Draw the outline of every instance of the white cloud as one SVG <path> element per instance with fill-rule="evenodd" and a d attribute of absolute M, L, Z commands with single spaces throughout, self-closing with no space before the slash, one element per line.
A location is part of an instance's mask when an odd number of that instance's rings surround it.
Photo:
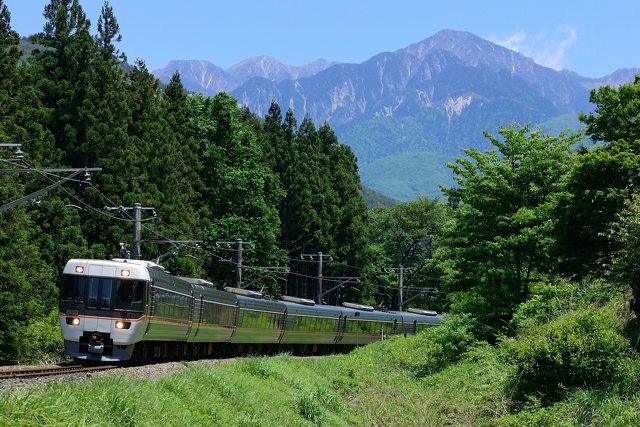
<path fill-rule="evenodd" d="M 527 37 L 525 31 L 521 29 L 516 32 L 507 38 L 505 39 L 498 39 L 490 37 L 489 40 L 496 44 L 500 45 L 509 49 L 520 52 L 525 41 Z"/>
<path fill-rule="evenodd" d="M 520 29 L 506 38 L 491 37 L 488 39 L 495 43 L 534 59 L 538 64 L 558 70 L 566 67 L 565 60 L 566 52 L 577 40 L 577 30 L 573 27 L 568 27 L 564 28 L 560 28 L 555 32 L 551 34 L 544 31 L 535 36 L 528 36 L 524 30 Z"/>
<path fill-rule="evenodd" d="M 575 28 L 567 28 L 567 36 L 555 45 L 549 46 L 545 49 L 535 58 L 538 63 L 557 70 L 565 68 L 564 60 L 567 49 L 571 47 L 577 40 L 577 32 Z"/>

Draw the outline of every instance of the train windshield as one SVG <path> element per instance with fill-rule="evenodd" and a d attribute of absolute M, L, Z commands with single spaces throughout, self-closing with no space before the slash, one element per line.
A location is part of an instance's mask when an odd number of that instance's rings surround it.
<path fill-rule="evenodd" d="M 63 284 L 59 300 L 77 303 L 84 303 L 89 308 L 108 310 L 114 309 L 121 310 L 144 311 L 145 287 L 146 282 L 138 280 L 134 280 L 118 279 L 106 277 L 96 277 L 69 275 L 63 275 Z"/>
<path fill-rule="evenodd" d="M 145 282 L 137 280 L 118 280 L 118 285 L 114 293 L 115 297 L 115 308 L 128 310 L 143 311 L 144 307 L 144 294 Z"/>

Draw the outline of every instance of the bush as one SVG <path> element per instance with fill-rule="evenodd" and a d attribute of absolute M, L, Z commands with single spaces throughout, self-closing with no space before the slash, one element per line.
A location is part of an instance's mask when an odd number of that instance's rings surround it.
<path fill-rule="evenodd" d="M 603 280 L 590 280 L 583 285 L 561 278 L 554 278 L 552 282 L 543 282 L 532 285 L 532 294 L 528 300 L 518 305 L 509 324 L 512 331 L 519 332 L 531 327 L 546 323 L 566 314 L 571 311 L 586 308 L 591 305 L 601 306 L 611 302 L 612 298 L 619 299 L 622 294 L 616 292 L 616 288 Z"/>
<path fill-rule="evenodd" d="M 530 327 L 546 323 L 574 309 L 582 307 L 585 299 L 585 292 L 580 288 L 578 284 L 567 280 L 560 280 L 556 283 L 539 283 L 532 285 L 532 294 L 530 298 L 517 307 L 509 326 L 515 331 L 521 331 Z"/>
<path fill-rule="evenodd" d="M 417 377 L 422 377 L 438 371 L 457 361 L 476 342 L 472 331 L 476 328 L 476 322 L 467 315 L 456 315 L 445 318 L 439 326 L 430 328 L 415 336 L 403 337 L 396 337 L 360 348 L 351 353 L 349 357 L 356 361 L 360 368 L 368 367 L 377 370 L 384 366 L 384 369 L 395 369 L 411 371 Z"/>
<path fill-rule="evenodd" d="M 477 320 L 472 331 L 477 340 L 485 340 L 493 343 L 498 335 L 502 333 L 506 325 L 505 319 L 510 319 L 516 306 L 516 302 L 510 289 L 505 286 L 489 287 L 491 286 L 477 286 L 463 292 L 457 292 L 450 294 L 451 305 L 450 309 L 450 313 L 454 315 L 465 314 L 470 315 Z"/>
<path fill-rule="evenodd" d="M 609 310 L 591 308 L 571 313 L 559 319 L 543 325 L 531 327 L 515 339 L 508 339 L 501 344 L 501 351 L 509 361 L 518 365 L 520 371 L 513 380 L 514 397 L 539 399 L 543 406 L 562 397 L 567 389 L 574 387 L 599 387 L 623 382 L 631 372 L 635 372 L 635 365 L 629 343 L 620 333 L 621 326 L 619 321 Z"/>
<path fill-rule="evenodd" d="M 521 412 L 503 417 L 496 421 L 496 425 L 502 427 L 553 427 L 594 426 L 622 426 L 635 427 L 640 425 L 640 397 L 636 395 L 625 398 L 610 390 L 602 389 L 598 390 L 578 390 L 568 396 L 565 400 L 546 407 L 541 407 L 537 405 L 530 405 Z"/>
<path fill-rule="evenodd" d="M 33 319 L 25 328 L 19 342 L 18 356 L 20 362 L 27 363 L 39 362 L 44 363 L 54 363 L 64 359 L 64 344 L 60 328 L 57 308 L 49 313 L 46 317 Z"/>

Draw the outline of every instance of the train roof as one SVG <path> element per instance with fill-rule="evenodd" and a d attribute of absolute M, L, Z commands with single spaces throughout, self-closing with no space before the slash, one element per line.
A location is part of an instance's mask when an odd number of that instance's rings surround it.
<path fill-rule="evenodd" d="M 165 270 L 156 264 L 145 261 L 117 259 L 110 260 L 94 259 L 71 259 L 66 263 L 63 273 L 68 274 L 93 276 L 114 277 L 119 277 L 125 279 L 130 279 L 149 280 L 149 270 L 161 271 Z"/>

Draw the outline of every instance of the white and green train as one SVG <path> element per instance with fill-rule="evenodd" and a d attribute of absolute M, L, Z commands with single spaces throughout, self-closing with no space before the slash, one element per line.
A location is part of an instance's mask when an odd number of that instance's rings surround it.
<path fill-rule="evenodd" d="M 149 261 L 116 259 L 111 260 L 71 259 L 65 267 L 59 304 L 61 328 L 67 354 L 74 358 L 101 361 L 147 360 L 153 358 L 175 358 L 274 352 L 290 349 L 295 352 L 314 353 L 335 351 L 369 343 L 397 334 L 415 334 L 423 328 L 439 324 L 442 316 L 430 311 L 394 312 L 374 310 L 371 306 L 346 303 L 342 306 L 315 305 L 311 300 L 284 296 L 281 300 L 264 299 L 260 293 L 236 288 L 214 289 L 211 283 L 200 279 L 178 277 L 167 274 L 161 266 Z"/>

